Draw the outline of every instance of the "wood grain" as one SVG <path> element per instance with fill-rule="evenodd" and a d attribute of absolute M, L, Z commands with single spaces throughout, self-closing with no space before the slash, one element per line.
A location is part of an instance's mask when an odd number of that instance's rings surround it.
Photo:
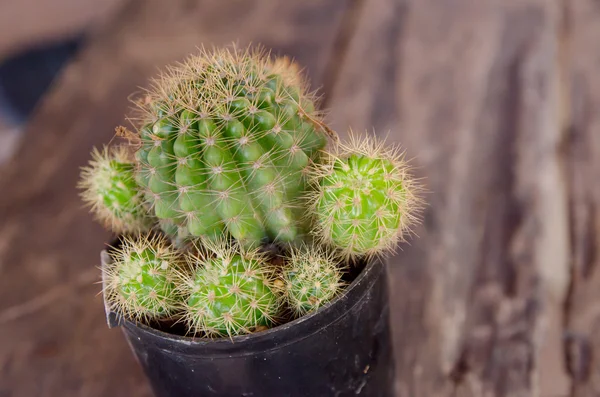
<path fill-rule="evenodd" d="M 598 111 L 600 104 L 600 76 L 597 69 L 600 64 L 600 30 L 598 24 L 600 17 L 600 7 L 597 1 L 577 0 L 565 4 L 564 12 L 569 16 L 566 32 L 569 42 L 567 57 L 570 114 L 564 148 L 568 159 L 568 165 L 571 257 L 571 280 L 569 298 L 565 306 L 567 317 L 565 321 L 565 350 L 566 362 L 572 381 L 572 396 L 587 397 L 600 395 L 600 194 L 600 115 Z"/>
<path fill-rule="evenodd" d="M 131 1 L 118 17 L 102 28 L 77 60 L 67 68 L 31 123 L 13 162 L 2 168 L 0 178 L 0 227 L 0 338 L 4 341 L 0 346 L 0 395 L 15 397 L 48 396 L 149 396 L 149 389 L 120 333 L 105 326 L 98 286 L 93 284 L 98 278 L 99 251 L 111 237 L 94 223 L 81 204 L 75 188 L 80 166 L 87 162 L 91 147 L 109 142 L 128 109 L 128 95 L 144 84 L 163 64 L 179 60 L 202 45 L 226 45 L 235 40 L 242 44 L 261 43 L 276 52 L 293 56 L 306 67 L 316 87 L 320 86 L 340 21 L 347 5 L 346 1 L 274 2 L 265 1 L 176 1 Z"/>
<path fill-rule="evenodd" d="M 562 170 L 564 161 L 557 149 L 563 138 L 560 126 L 560 85 L 557 60 L 560 9 L 555 1 L 397 1 L 379 0 L 366 8 L 331 100 L 333 125 L 340 131 L 352 126 L 356 130 L 373 129 L 404 145 L 430 192 L 425 198 L 429 203 L 419 235 L 392 260 L 396 346 L 399 363 L 398 390 L 400 396 L 538 396 L 542 377 L 555 396 L 568 391 L 568 379 L 562 366 L 561 339 L 548 331 L 547 324 L 561 324 L 562 305 L 568 281 L 567 192 Z M 540 353 L 548 351 L 554 361 L 540 361 Z"/>

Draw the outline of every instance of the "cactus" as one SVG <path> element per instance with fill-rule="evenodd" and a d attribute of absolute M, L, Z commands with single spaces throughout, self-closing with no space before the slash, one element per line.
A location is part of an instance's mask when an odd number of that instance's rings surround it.
<path fill-rule="evenodd" d="M 295 64 L 286 59 L 272 60 L 265 52 L 234 49 L 203 52 L 170 69 L 157 80 L 140 107 L 140 147 L 136 154 L 139 165 L 138 182 L 147 189 L 146 196 L 157 217 L 170 220 L 182 227 L 192 236 L 202 236 L 217 239 L 227 232 L 245 246 L 255 246 L 264 241 L 294 242 L 304 234 L 301 199 L 307 187 L 306 178 L 308 166 L 327 142 L 319 117 L 314 106 L 314 97 L 308 93 Z"/>
<path fill-rule="evenodd" d="M 165 238 L 161 237 L 144 236 L 136 238 L 123 238 L 121 246 L 110 251 L 111 263 L 104 268 L 104 281 L 106 301 L 112 309 L 130 319 L 147 322 L 157 319 L 167 318 L 177 312 L 182 304 L 175 282 L 182 266 L 180 256 Z"/>
<path fill-rule="evenodd" d="M 143 193 L 135 182 L 134 173 L 134 165 L 128 158 L 128 153 L 125 147 L 120 146 L 109 150 L 106 146 L 102 151 L 94 149 L 92 153 L 92 159 L 87 167 L 82 167 L 81 178 L 78 186 L 82 191 L 81 196 L 86 204 L 91 207 L 91 211 L 95 214 L 96 218 L 116 233 L 142 231 L 149 229 L 155 221 L 147 213 L 143 205 Z"/>
<path fill-rule="evenodd" d="M 326 252 L 321 246 L 304 246 L 292 249 L 289 255 L 284 259 L 285 263 L 283 274 L 285 289 L 285 300 L 296 317 L 300 317 L 321 307 L 339 295 L 343 290 L 344 285 L 341 280 L 341 272 L 336 263 L 334 255 Z"/>
<path fill-rule="evenodd" d="M 222 241 L 206 242 L 204 247 L 207 252 L 189 257 L 189 261 L 193 270 L 190 274 L 185 274 L 181 284 L 183 292 L 187 298 L 184 317 L 187 321 L 190 333 L 203 333 L 209 336 L 233 336 L 258 331 L 273 324 L 280 310 L 280 301 L 273 289 L 274 270 L 269 263 L 267 256 L 255 249 L 245 249 L 235 242 L 229 243 Z"/>
<path fill-rule="evenodd" d="M 315 234 L 320 242 L 335 247 L 348 258 L 380 254 L 394 249 L 399 241 L 404 238 L 411 225 L 415 223 L 421 205 L 417 195 L 420 187 L 410 175 L 408 166 L 398 148 L 386 144 L 368 136 L 362 138 L 352 135 L 348 144 L 339 143 L 332 152 L 328 153 L 327 159 L 315 170 L 313 182 L 317 186 L 311 198 L 313 212 L 317 219 Z"/>
<path fill-rule="evenodd" d="M 353 276 L 343 267 L 393 250 L 416 223 L 421 206 L 419 184 L 413 179 L 400 151 L 370 137 L 351 136 L 349 143 L 340 143 L 315 109 L 316 98 L 309 91 L 296 64 L 285 58 L 274 58 L 264 51 L 234 48 L 205 50 L 166 70 L 137 103 L 139 112 L 133 117 L 137 132 L 118 127 L 117 135 L 128 140 L 128 146 L 93 151 L 89 165 L 83 168 L 79 185 L 82 198 L 98 219 L 117 233 L 125 235 L 120 246 L 109 251 L 111 262 L 104 265 L 103 280 L 106 307 L 129 319 L 155 325 L 174 321 L 186 323 L 188 336 L 233 336 L 256 332 L 315 311 L 343 293 L 346 285 L 341 276 Z M 325 151 L 330 136 L 333 140 L 333 149 Z M 283 253 L 279 259 L 271 251 Z"/>

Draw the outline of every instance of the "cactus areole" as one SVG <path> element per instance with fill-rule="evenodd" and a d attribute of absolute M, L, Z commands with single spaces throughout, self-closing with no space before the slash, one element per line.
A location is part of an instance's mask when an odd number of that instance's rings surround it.
<path fill-rule="evenodd" d="M 419 189 L 400 151 L 370 136 L 353 135 L 345 144 L 325 124 L 298 66 L 287 58 L 274 58 L 266 52 L 233 48 L 203 51 L 167 69 L 135 100 L 136 112 L 130 118 L 136 129 L 117 128 L 119 140 L 103 150 L 93 150 L 91 162 L 81 170 L 80 195 L 98 221 L 119 236 L 102 258 L 103 294 L 109 327 L 121 326 L 158 397 L 175 396 L 392 396 L 394 364 L 390 339 L 387 280 L 381 257 L 395 249 L 418 219 Z"/>

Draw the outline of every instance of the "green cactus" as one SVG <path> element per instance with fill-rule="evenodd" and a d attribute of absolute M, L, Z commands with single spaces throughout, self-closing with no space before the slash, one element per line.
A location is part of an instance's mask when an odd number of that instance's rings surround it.
<path fill-rule="evenodd" d="M 284 260 L 285 264 L 283 275 L 286 302 L 297 318 L 321 307 L 343 292 L 344 284 L 341 279 L 341 271 L 338 267 L 334 255 L 326 252 L 321 246 L 305 246 L 298 248 L 294 248 Z"/>
<path fill-rule="evenodd" d="M 361 138 L 353 136 L 348 144 L 338 144 L 333 152 L 329 153 L 327 160 L 317 168 L 314 174 L 316 188 L 312 196 L 313 211 L 317 218 L 315 234 L 320 242 L 337 248 L 348 258 L 380 254 L 394 249 L 399 241 L 404 238 L 411 225 L 415 223 L 420 204 L 417 194 L 420 189 L 417 183 L 411 178 L 408 167 L 397 147 L 386 145 L 368 136 Z"/>
<path fill-rule="evenodd" d="M 181 268 L 181 257 L 164 237 L 152 236 L 143 236 L 135 238 L 123 238 L 121 246 L 108 252 L 112 261 L 104 269 L 104 283 L 106 300 L 114 311 L 134 320 L 147 322 L 154 319 L 167 318 L 175 313 L 182 305 L 181 299 L 176 286 L 176 281 Z"/>
<path fill-rule="evenodd" d="M 287 58 L 272 58 L 267 52 L 235 48 L 204 51 L 164 71 L 138 103 L 135 133 L 120 127 L 116 134 L 129 140 L 129 145 L 93 152 L 89 165 L 83 168 L 78 188 L 95 216 L 115 232 L 123 235 L 121 245 L 109 251 L 111 261 L 103 267 L 104 296 L 107 307 L 129 319 L 152 324 L 176 321 L 186 323 L 188 335 L 215 337 L 239 335 L 261 331 L 288 319 L 315 311 L 342 294 L 346 286 L 342 278 L 345 265 L 393 250 L 416 223 L 421 206 L 419 184 L 414 180 L 400 150 L 369 137 L 360 138 L 352 135 L 348 144 L 340 143 L 315 109 L 316 97 L 310 93 L 297 66 Z M 266 252 L 271 249 L 283 252 L 281 259 Z M 325 152 L 329 137 L 335 138 L 333 148 Z"/>
<path fill-rule="evenodd" d="M 205 242 L 206 253 L 189 258 L 193 271 L 183 278 L 182 287 L 187 300 L 184 317 L 187 321 L 190 333 L 203 333 L 209 336 L 233 336 L 258 331 L 273 324 L 280 311 L 280 301 L 274 291 L 274 271 L 265 254 L 253 249 L 249 250 L 242 248 L 238 243 L 215 242 Z"/>
<path fill-rule="evenodd" d="M 308 167 L 328 141 L 314 106 L 314 97 L 308 94 L 296 66 L 286 59 L 273 60 L 263 52 L 241 51 L 235 48 L 201 53 L 170 69 L 155 82 L 141 108 L 140 148 L 136 154 L 140 167 L 138 182 L 147 189 L 146 196 L 158 218 L 171 220 L 188 231 L 190 235 L 218 238 L 226 232 L 246 246 L 254 246 L 263 241 L 293 242 L 303 234 L 301 199 L 307 187 L 306 178 Z"/>
<path fill-rule="evenodd" d="M 177 239 L 180 237 L 179 234 L 181 231 L 175 223 L 174 223 L 170 220 L 159 220 L 158 225 L 159 229 L 172 241 Z"/>
<path fill-rule="evenodd" d="M 134 163 L 129 159 L 127 148 L 120 146 L 109 149 L 105 146 L 102 151 L 94 149 L 92 153 L 92 159 L 87 166 L 82 168 L 81 176 L 78 186 L 82 191 L 80 195 L 99 221 L 116 233 L 144 231 L 149 229 L 154 223 L 153 217 L 149 215 L 143 204 L 144 200 L 142 191 L 136 183 L 134 175 Z"/>

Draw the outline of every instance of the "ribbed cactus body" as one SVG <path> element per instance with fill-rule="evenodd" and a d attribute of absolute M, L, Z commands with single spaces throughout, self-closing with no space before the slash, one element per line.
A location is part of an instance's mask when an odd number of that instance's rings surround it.
<path fill-rule="evenodd" d="M 148 102 L 144 107 L 143 126 L 140 130 L 142 144 L 136 156 L 140 164 L 138 182 L 148 189 L 146 195 L 158 218 L 173 220 L 192 235 L 216 238 L 227 232 L 244 244 L 254 244 L 265 240 L 291 242 L 302 233 L 301 198 L 306 188 L 306 173 L 309 163 L 326 144 L 325 135 L 314 127 L 317 119 L 311 98 L 307 95 L 295 69 L 285 62 L 273 62 L 263 55 L 233 50 L 223 50 L 190 58 L 157 81 Z"/>
<path fill-rule="evenodd" d="M 408 173 L 408 169 L 401 156 L 395 148 L 386 147 L 370 138 L 353 138 L 349 145 L 339 145 L 336 153 L 331 153 L 327 162 L 317 172 L 316 180 L 318 187 L 314 195 L 313 207 L 317 220 L 317 235 L 320 240 L 341 250 L 346 256 L 369 255 L 377 254 L 393 249 L 415 219 L 415 213 L 419 206 L 415 193 L 417 187 Z"/>
<path fill-rule="evenodd" d="M 135 239 L 124 239 L 121 247 L 110 252 L 112 262 L 105 270 L 105 283 L 107 299 L 118 312 L 136 320 L 146 320 L 166 317 L 174 313 L 181 305 L 180 297 L 175 284 L 180 265 L 180 261 L 177 253 L 164 238 L 156 237 L 143 237 Z"/>
<path fill-rule="evenodd" d="M 96 150 L 92 151 L 92 159 L 87 167 L 83 167 L 79 187 L 82 191 L 81 195 L 84 200 L 92 209 L 97 218 L 112 230 L 118 233 L 144 230 L 149 228 L 153 222 L 143 205 L 143 192 L 135 181 L 134 170 L 134 163 L 128 159 L 127 150 L 123 147 L 117 147 L 110 150 L 105 148 L 101 151 Z"/>
<path fill-rule="evenodd" d="M 247 251 L 223 246 L 223 248 L 213 250 L 208 258 L 196 257 L 192 259 L 194 271 L 184 282 L 184 289 L 187 300 L 185 316 L 191 333 L 204 333 L 208 335 L 227 335 L 232 336 L 252 332 L 272 325 L 279 312 L 280 302 L 271 288 L 273 273 L 265 257 L 255 251 Z"/>
<path fill-rule="evenodd" d="M 283 273 L 283 278 L 285 286 L 285 298 L 289 306 L 294 313 L 298 317 L 315 310 L 324 305 L 340 294 L 344 286 L 341 280 L 341 273 L 333 256 L 326 253 L 322 248 L 314 247 L 295 248 L 285 261 L 285 267 Z"/>

